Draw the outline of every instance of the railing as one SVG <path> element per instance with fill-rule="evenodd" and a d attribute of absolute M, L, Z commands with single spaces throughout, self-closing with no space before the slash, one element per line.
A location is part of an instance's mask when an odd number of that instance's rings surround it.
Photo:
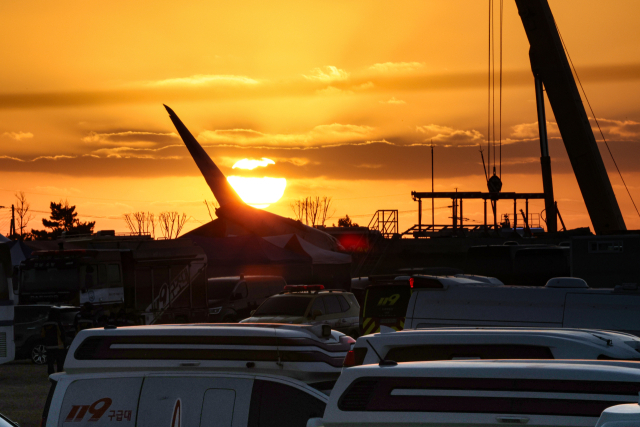
<path fill-rule="evenodd" d="M 379 231 L 384 238 L 390 238 L 399 233 L 398 222 L 398 210 L 378 210 L 373 216 L 368 226 L 369 229 Z"/>

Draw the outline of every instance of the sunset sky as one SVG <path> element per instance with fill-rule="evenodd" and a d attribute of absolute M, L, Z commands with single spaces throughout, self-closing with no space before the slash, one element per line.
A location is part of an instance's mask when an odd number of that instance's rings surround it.
<path fill-rule="evenodd" d="M 377 209 L 399 209 L 402 231 L 417 223 L 417 203 L 411 200 L 410 191 L 431 191 L 430 142 L 435 144 L 435 191 L 486 191 L 478 143 L 487 144 L 487 0 L 363 1 L 174 1 L 1 1 L 0 134 L 0 206 L 11 206 L 16 191 L 24 191 L 36 215 L 27 228 L 40 228 L 50 202 L 68 198 L 84 220 L 96 220 L 96 229 L 127 230 L 122 214 L 137 211 L 183 211 L 190 217 L 186 230 L 210 220 L 203 202 L 214 198 L 175 131 L 162 104 L 170 105 L 226 175 L 287 178 L 284 196 L 267 210 L 292 217 L 291 202 L 305 196 L 331 196 L 335 212 L 328 225 L 346 214 L 365 226 Z M 636 0 L 549 0 L 560 30 L 632 196 L 640 203 L 640 58 L 640 3 Z M 529 67 L 527 39 L 513 0 L 504 3 L 503 191 L 542 192 L 533 80 Z M 547 107 L 555 196 L 568 227 L 591 226 L 551 111 Z M 599 146 L 628 228 L 640 230 L 640 220 L 605 148 Z M 243 159 L 271 159 L 275 163 L 249 170 L 232 169 L 233 164 Z M 471 221 L 482 222 L 482 202 L 465 202 L 464 216 Z M 436 223 L 449 223 L 448 200 L 436 201 Z M 0 209 L 0 233 L 7 234 L 9 209 Z M 531 213 L 543 210 L 542 201 L 530 203 Z M 501 213 L 512 212 L 512 204 L 498 205 Z M 430 205 L 423 216 L 431 218 Z"/>

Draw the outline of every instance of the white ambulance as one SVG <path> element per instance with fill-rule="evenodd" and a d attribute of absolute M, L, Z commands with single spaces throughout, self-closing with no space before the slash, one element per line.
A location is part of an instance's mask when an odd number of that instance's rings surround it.
<path fill-rule="evenodd" d="M 553 278 L 543 287 L 506 286 L 499 283 L 487 283 L 474 278 L 427 276 L 412 276 L 413 291 L 407 308 L 405 329 L 464 326 L 509 326 L 600 329 L 626 332 L 640 337 L 640 290 L 636 284 L 621 285 L 611 289 L 591 289 L 584 280 L 576 278 Z"/>
<path fill-rule="evenodd" d="M 339 376 L 343 358 L 354 342 L 352 338 L 327 328 L 291 325 L 241 325 L 237 324 L 213 325 L 195 325 L 148 326 L 85 330 L 80 332 L 70 347 L 65 364 L 65 372 L 50 376 L 52 384 L 43 415 L 42 427 L 113 427 L 252 426 L 305 426 L 309 418 L 322 416 L 327 400 L 326 391 Z"/>

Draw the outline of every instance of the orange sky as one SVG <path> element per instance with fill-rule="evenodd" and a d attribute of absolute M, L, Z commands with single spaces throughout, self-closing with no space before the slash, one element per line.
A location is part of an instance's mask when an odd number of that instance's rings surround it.
<path fill-rule="evenodd" d="M 291 217 L 290 202 L 306 195 L 333 197 L 336 218 L 348 214 L 365 226 L 377 209 L 400 209 L 400 229 L 406 229 L 417 222 L 417 207 L 409 192 L 430 190 L 429 141 L 436 143 L 436 191 L 486 191 L 478 147 L 487 135 L 487 0 L 421 1 L 226 2 L 70 1 L 62 5 L 46 1 L 1 2 L 0 40 L 3 62 L 0 74 L 0 206 L 12 204 L 14 191 L 24 190 L 34 211 L 48 211 L 49 202 L 67 198 L 84 219 L 97 220 L 96 229 L 127 230 L 121 215 L 127 212 L 175 210 L 189 214 L 188 230 L 210 219 L 202 201 L 213 197 L 171 125 L 162 103 L 171 106 L 227 174 L 241 158 L 270 158 L 277 163 L 242 174 L 288 178 L 283 198 L 267 210 Z M 640 202 L 640 170 L 637 165 L 640 139 L 640 26 L 639 1 L 549 0 L 554 15 L 632 195 Z M 528 65 L 528 43 L 513 1 L 505 1 L 504 23 L 503 174 L 504 191 L 542 191 L 533 84 Z M 590 225 L 564 149 L 553 123 L 550 130 L 555 191 L 562 216 L 570 227 Z M 640 229 L 640 221 L 607 152 L 601 151 L 628 227 Z M 482 203 L 468 202 L 463 213 L 472 221 L 482 221 Z M 436 202 L 436 222 L 448 222 L 447 201 Z M 8 209 L 0 209 L 0 234 L 8 232 Z M 41 229 L 41 212 L 28 226 Z M 542 211 L 542 202 L 531 204 L 531 212 Z M 511 212 L 513 206 L 506 204 L 499 211 Z"/>

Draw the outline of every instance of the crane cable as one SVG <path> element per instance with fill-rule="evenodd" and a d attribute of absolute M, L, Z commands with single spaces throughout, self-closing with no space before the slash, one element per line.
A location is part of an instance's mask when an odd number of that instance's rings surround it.
<path fill-rule="evenodd" d="M 568 49 L 565 44 L 559 28 L 554 17 L 554 23 L 562 44 L 567 56 L 572 69 L 575 75 L 579 85 L 596 124 L 607 149 L 617 170 L 619 175 L 626 190 L 638 215 L 640 218 L 640 212 L 636 204 L 624 179 L 602 130 L 584 89 L 576 69 L 570 56 Z"/>
<path fill-rule="evenodd" d="M 496 142 L 496 72 L 495 67 L 496 57 L 495 35 L 494 0 L 489 0 L 488 50 L 488 97 L 487 104 L 488 108 L 487 127 L 487 137 L 488 153 L 487 166 L 485 173 L 487 180 L 496 169 L 496 158 L 498 158 L 498 176 L 501 180 L 501 169 L 502 137 L 501 133 L 502 123 L 502 97 L 503 75 L 503 0 L 500 0 L 499 13 L 499 41 L 498 45 L 499 53 L 499 68 L 498 72 L 499 76 L 498 103 L 498 137 Z"/>

